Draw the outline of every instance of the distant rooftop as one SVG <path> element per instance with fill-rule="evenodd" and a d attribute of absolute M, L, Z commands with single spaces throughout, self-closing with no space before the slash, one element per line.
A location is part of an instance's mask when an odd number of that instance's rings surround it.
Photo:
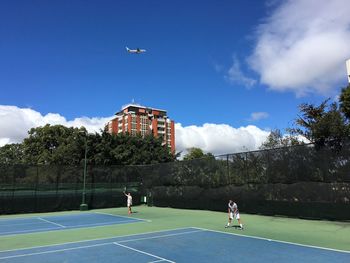
<path fill-rule="evenodd" d="M 122 105 L 121 110 L 122 110 L 131 106 L 142 108 L 148 108 L 137 103 L 131 102 L 133 103 L 127 103 L 129 104 Z"/>
<path fill-rule="evenodd" d="M 131 102 L 133 103 L 126 104 L 121 107 L 121 111 L 122 111 L 127 108 L 130 107 L 135 107 L 139 108 L 150 109 L 160 111 L 166 112 L 166 110 L 154 108 L 153 107 L 149 107 L 143 106 L 137 103 Z"/>

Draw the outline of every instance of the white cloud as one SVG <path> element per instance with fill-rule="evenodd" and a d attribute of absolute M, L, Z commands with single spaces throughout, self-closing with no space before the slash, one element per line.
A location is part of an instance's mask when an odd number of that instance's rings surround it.
<path fill-rule="evenodd" d="M 249 120 L 252 121 L 257 121 L 263 119 L 265 119 L 269 117 L 269 114 L 266 112 L 253 112 L 253 114 L 252 112 Z"/>
<path fill-rule="evenodd" d="M 176 152 L 185 150 L 192 147 L 198 147 L 206 152 L 210 152 L 216 155 L 226 153 L 230 153 L 257 149 L 265 140 L 270 132 L 262 130 L 255 126 L 250 125 L 246 127 L 234 128 L 225 124 L 205 124 L 202 126 L 190 126 L 184 127 L 179 123 L 175 124 Z M 26 108 L 21 108 L 14 106 L 8 106 L 0 105 L 0 146 L 10 143 L 20 143 L 27 135 L 27 133 L 30 128 L 41 126 L 48 124 L 54 125 L 59 124 L 69 127 L 86 127 L 89 132 L 99 132 L 112 117 L 105 117 L 87 118 L 89 117 L 76 118 L 73 120 L 67 121 L 65 117 L 55 113 L 51 113 L 44 115 L 32 109 Z"/>
<path fill-rule="evenodd" d="M 253 53 L 248 60 L 251 67 L 260 74 L 260 82 L 267 85 L 273 90 L 282 91 L 292 91 L 301 96 L 311 92 L 320 94 L 327 95 L 346 81 L 345 60 L 350 57 L 350 4 L 348 0 L 288 0 L 279 5 L 265 22 L 258 27 L 257 34 L 257 42 Z"/>
<path fill-rule="evenodd" d="M 262 130 L 255 126 L 250 125 L 246 127 L 235 128 L 225 124 L 209 124 L 207 123 L 202 126 L 191 126 L 183 127 L 180 122 L 175 125 L 176 151 L 179 152 L 193 147 L 200 148 L 205 152 L 210 152 L 216 155 L 220 154 L 240 152 L 250 150 L 256 150 L 266 139 L 270 132 Z"/>
<path fill-rule="evenodd" d="M 228 70 L 226 78 L 228 79 L 230 83 L 235 84 L 241 84 L 245 86 L 246 88 L 250 88 L 256 84 L 256 80 L 253 79 L 248 77 L 242 72 L 240 64 L 238 59 L 234 56 L 233 59 L 233 63 L 230 69 Z"/>
<path fill-rule="evenodd" d="M 65 117 L 55 113 L 49 113 L 44 115 L 32 109 L 28 108 L 21 108 L 13 106 L 0 105 L 0 146 L 10 143 L 17 143 L 21 142 L 28 134 L 28 132 L 31 128 L 41 126 L 48 124 L 54 125 L 59 124 L 69 127 L 79 127 L 84 126 L 90 132 L 98 132 L 105 127 L 103 126 L 113 117 L 91 118 L 86 117 L 76 118 L 73 120 L 67 121 Z"/>

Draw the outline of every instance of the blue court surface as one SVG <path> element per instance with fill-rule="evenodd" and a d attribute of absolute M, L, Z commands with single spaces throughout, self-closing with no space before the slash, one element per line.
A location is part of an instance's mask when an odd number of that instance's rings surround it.
<path fill-rule="evenodd" d="M 0 219 L 0 236 L 13 235 L 28 233 L 58 230 L 77 228 L 93 227 L 117 224 L 121 224 L 138 222 L 145 221 L 145 220 L 128 217 L 114 215 L 110 214 L 96 213 L 81 213 L 77 214 L 54 216 L 31 217 L 23 218 Z"/>
<path fill-rule="evenodd" d="M 241 262 L 269 262 L 308 262 L 327 263 L 350 262 L 350 251 L 341 251 L 301 245 L 260 238 L 256 238 L 197 228 L 183 228 L 179 229 L 104 239 L 93 240 L 46 246 L 18 250 L 0 251 L 0 262 L 19 263 L 36 263 L 40 262 L 51 263 L 63 262 L 68 263 L 99 262 L 103 263 L 118 262 L 150 263 L 161 262 Z"/>

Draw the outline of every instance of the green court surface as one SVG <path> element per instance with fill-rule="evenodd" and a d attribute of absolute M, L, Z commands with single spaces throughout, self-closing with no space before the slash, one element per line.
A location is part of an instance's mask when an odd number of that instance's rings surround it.
<path fill-rule="evenodd" d="M 233 228 L 223 228 L 227 222 L 227 213 L 223 212 L 218 212 L 198 210 L 190 210 L 141 206 L 133 207 L 134 213 L 130 217 L 145 220 L 141 222 L 125 224 L 100 226 L 85 228 L 69 229 L 4 236 L 0 236 L 0 251 L 73 242 L 85 240 L 90 240 L 144 233 L 187 227 L 195 227 L 221 231 L 241 235 L 260 237 L 306 245 L 349 251 L 350 251 L 350 222 L 327 221 L 298 219 L 281 217 L 275 217 L 247 214 L 241 214 L 241 218 L 245 227 L 244 231 Z M 23 218 L 37 216 L 50 216 L 80 214 L 80 211 L 65 212 L 0 216 L 0 220 L 6 219 Z M 121 216 L 129 216 L 126 208 L 110 208 L 108 209 L 91 210 L 90 212 L 106 213 Z"/>

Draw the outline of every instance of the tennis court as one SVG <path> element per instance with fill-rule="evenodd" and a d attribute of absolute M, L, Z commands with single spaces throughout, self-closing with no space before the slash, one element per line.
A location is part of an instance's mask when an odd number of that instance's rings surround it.
<path fill-rule="evenodd" d="M 26 249 L 4 251 L 0 252 L 0 262 L 8 262 L 12 263 L 21 262 L 29 263 L 40 262 L 103 262 L 168 262 L 317 262 L 324 263 L 350 262 L 350 252 L 338 250 L 327 249 L 259 238 L 255 238 L 224 232 L 192 227 L 162 231 L 104 239 L 68 243 L 56 245 L 37 247 Z"/>
<path fill-rule="evenodd" d="M 68 229 L 81 228 L 103 226 L 107 225 L 122 224 L 133 223 L 140 222 L 145 220 L 123 216 L 104 213 L 93 212 L 95 213 L 87 213 L 73 214 L 53 216 L 49 216 L 31 217 L 22 218 L 0 219 L 0 236 L 13 235 L 26 233 L 30 233 L 48 231 Z"/>
<path fill-rule="evenodd" d="M 162 262 L 296 262 L 350 262 L 350 222 L 342 222 L 315 220 L 305 220 L 289 218 L 242 214 L 245 226 L 245 230 L 239 230 L 234 227 L 226 228 L 227 216 L 226 212 L 220 212 L 139 206 L 135 206 L 133 215 L 128 215 L 125 207 L 93 210 L 86 212 L 72 211 L 16 216 L 0 216 L 0 263 L 33 262 L 45 263 L 50 262 Z"/>

